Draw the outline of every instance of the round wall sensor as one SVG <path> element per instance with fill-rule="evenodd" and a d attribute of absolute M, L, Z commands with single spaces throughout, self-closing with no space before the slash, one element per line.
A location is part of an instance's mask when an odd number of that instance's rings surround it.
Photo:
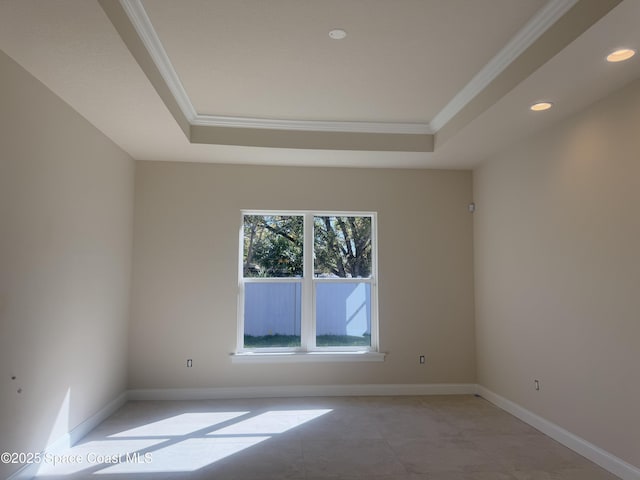
<path fill-rule="evenodd" d="M 329 32 L 329 36 L 331 39 L 338 40 L 344 39 L 347 35 L 346 31 L 341 29 L 334 29 Z"/>

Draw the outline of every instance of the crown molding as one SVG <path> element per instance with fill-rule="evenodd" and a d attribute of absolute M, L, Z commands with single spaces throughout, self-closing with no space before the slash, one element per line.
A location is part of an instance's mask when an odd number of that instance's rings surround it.
<path fill-rule="evenodd" d="M 165 50 L 150 20 L 141 0 L 120 0 L 120 3 L 130 20 L 143 43 L 146 48 L 184 115 L 191 124 L 197 116 L 196 111 Z"/>
<path fill-rule="evenodd" d="M 433 134 L 428 124 L 412 123 L 354 122 L 271 119 L 267 119 L 210 115 L 197 113 L 153 26 L 141 0 L 121 0 L 119 1 L 153 60 L 184 115 L 191 125 L 204 126 L 261 129 L 331 132 L 376 133 L 405 134 Z"/>
<path fill-rule="evenodd" d="M 430 127 L 435 133 L 445 125 L 458 113 L 478 94 L 483 90 L 545 32 L 580 0 L 550 0 L 547 4 L 534 15 L 530 20 L 471 80 L 466 86 L 455 95 L 452 99 L 430 122 Z"/>
<path fill-rule="evenodd" d="M 399 134 L 430 134 L 434 133 L 428 124 L 414 123 L 393 123 L 371 122 L 295 120 L 254 118 L 244 117 L 219 116 L 198 114 L 191 124 L 199 126 L 205 126 L 286 130 L 294 130 L 328 132 L 380 133 Z"/>
<path fill-rule="evenodd" d="M 141 0 L 120 0 L 120 3 L 157 67 L 185 117 L 194 126 L 303 131 L 399 134 L 419 135 L 435 133 L 445 125 L 544 33 L 552 25 L 580 0 L 550 0 L 507 44 L 496 56 L 492 58 L 452 100 L 428 123 L 361 122 L 270 119 L 224 116 L 197 113 L 154 28 Z"/>

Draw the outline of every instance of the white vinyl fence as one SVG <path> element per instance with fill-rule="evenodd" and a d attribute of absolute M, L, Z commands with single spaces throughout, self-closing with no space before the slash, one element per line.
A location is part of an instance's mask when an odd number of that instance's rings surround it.
<path fill-rule="evenodd" d="M 278 334 L 287 335 L 300 335 L 301 315 L 301 283 L 245 283 L 245 334 L 255 336 Z M 371 294 L 370 284 L 354 282 L 355 283 L 316 283 L 316 335 L 348 335 L 359 336 L 370 334 Z"/>

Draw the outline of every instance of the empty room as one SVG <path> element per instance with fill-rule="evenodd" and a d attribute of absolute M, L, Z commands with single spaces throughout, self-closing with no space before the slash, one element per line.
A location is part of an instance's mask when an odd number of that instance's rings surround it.
<path fill-rule="evenodd" d="M 0 0 L 0 479 L 193 480 L 640 480 L 640 217 L 634 204 L 640 201 L 640 0 Z"/>

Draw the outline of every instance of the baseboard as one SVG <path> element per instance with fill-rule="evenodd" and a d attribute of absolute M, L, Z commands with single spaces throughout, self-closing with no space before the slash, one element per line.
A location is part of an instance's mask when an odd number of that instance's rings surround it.
<path fill-rule="evenodd" d="M 81 439 L 88 433 L 109 417 L 128 401 L 128 392 L 125 391 L 93 415 L 85 420 L 75 427 L 69 432 L 52 442 L 43 450 L 42 454 L 49 453 L 56 454 L 73 445 Z M 26 465 L 8 477 L 7 480 L 30 480 L 38 473 L 38 464 Z"/>
<path fill-rule="evenodd" d="M 395 395 L 433 395 L 472 394 L 476 392 L 476 384 L 357 384 L 355 385 L 313 385 L 246 387 L 188 388 L 178 389 L 142 389 L 130 390 L 128 396 L 129 400 L 191 400 L 214 399 L 250 398 L 299 397 L 335 396 L 372 396 Z"/>
<path fill-rule="evenodd" d="M 555 424 L 482 386 L 477 385 L 477 394 L 535 428 L 550 437 L 624 480 L 640 480 L 640 469 L 632 465 Z"/>
<path fill-rule="evenodd" d="M 444 395 L 477 394 L 610 472 L 624 480 L 640 480 L 640 469 L 613 455 L 555 424 L 480 385 L 472 384 L 361 384 L 357 385 L 319 385 L 266 387 L 236 387 L 157 389 L 137 389 L 124 392 L 96 413 L 74 428 L 70 432 L 49 445 L 44 452 L 56 452 L 74 444 L 117 410 L 129 400 L 188 400 L 252 398 L 342 396 L 427 395 Z M 37 472 L 37 465 L 28 465 L 9 476 L 7 480 L 30 480 Z"/>

